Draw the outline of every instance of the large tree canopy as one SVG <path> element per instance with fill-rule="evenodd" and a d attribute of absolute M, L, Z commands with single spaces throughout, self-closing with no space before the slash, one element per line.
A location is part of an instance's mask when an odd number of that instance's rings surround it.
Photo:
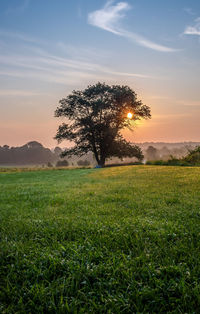
<path fill-rule="evenodd" d="M 59 126 L 57 133 L 55 137 L 59 142 L 66 139 L 75 143 L 74 147 L 65 151 L 63 155 L 83 155 L 90 151 L 94 153 L 98 165 L 104 166 L 106 159 L 115 156 L 120 158 L 127 157 L 136 157 L 141 160 L 143 156 L 139 147 L 128 142 L 124 139 L 120 133 L 122 129 L 126 128 L 133 129 L 133 122 L 142 118 L 146 119 L 151 117 L 150 112 L 150 108 L 138 101 L 136 93 L 127 86 L 123 86 L 115 85 L 111 86 L 104 84 L 98 83 L 89 87 L 82 91 L 74 91 L 65 98 L 59 101 L 60 105 L 55 112 L 55 117 L 67 117 L 67 122 Z M 130 111 L 133 115 L 131 119 L 126 118 Z"/>

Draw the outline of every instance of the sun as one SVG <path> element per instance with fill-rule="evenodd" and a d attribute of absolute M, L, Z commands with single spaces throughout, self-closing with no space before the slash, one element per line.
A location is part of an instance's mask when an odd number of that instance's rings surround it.
<path fill-rule="evenodd" d="M 132 119 L 133 115 L 131 112 L 128 112 L 127 117 L 128 119 Z"/>

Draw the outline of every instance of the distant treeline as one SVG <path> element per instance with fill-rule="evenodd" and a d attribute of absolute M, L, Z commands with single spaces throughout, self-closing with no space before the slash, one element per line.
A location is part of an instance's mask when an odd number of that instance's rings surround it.
<path fill-rule="evenodd" d="M 0 165 L 4 166 L 15 165 L 23 166 L 24 165 L 36 165 L 52 167 L 53 166 L 61 167 L 70 165 L 87 166 L 92 162 L 92 155 L 90 154 L 81 159 L 77 158 L 71 158 L 67 160 L 60 157 L 62 150 L 60 147 L 56 147 L 52 150 L 46 148 L 40 143 L 36 141 L 32 141 L 20 147 L 9 147 L 8 145 L 0 146 Z"/>
<path fill-rule="evenodd" d="M 2 148 L 0 145 L 0 164 L 3 165 L 33 165 L 40 164 L 40 165 L 48 163 L 53 163 L 57 161 L 59 157 L 61 150 L 60 148 L 56 148 L 53 152 L 50 149 L 46 148 L 41 144 L 35 141 L 32 141 L 20 147 L 10 147 L 6 145 L 5 144 Z"/>
<path fill-rule="evenodd" d="M 166 160 L 155 160 L 147 161 L 146 164 L 151 165 L 156 165 L 175 166 L 200 166 L 200 146 L 195 146 L 197 147 L 192 150 L 189 150 L 186 156 L 179 158 L 177 158 L 173 156 L 171 156 L 171 158 L 165 161 Z"/>
<path fill-rule="evenodd" d="M 95 163 L 94 161 L 92 153 L 89 153 L 80 159 L 79 157 L 75 156 L 66 160 L 66 157 L 64 160 L 60 158 L 60 154 L 62 153 L 62 149 L 60 147 L 56 147 L 52 150 L 46 148 L 40 143 L 36 141 L 32 141 L 20 147 L 9 147 L 8 145 L 0 146 L 0 165 L 33 165 L 56 166 L 65 166 L 70 165 L 87 166 Z M 140 146 L 143 152 L 145 161 L 163 160 L 165 161 L 172 157 L 181 158 L 187 155 L 188 151 L 192 149 L 200 143 L 188 142 L 186 143 L 148 143 L 142 143 L 136 145 Z M 117 163 L 121 162 L 118 158 L 113 158 L 107 163 Z M 123 162 L 134 162 L 135 160 L 124 158 Z"/>
<path fill-rule="evenodd" d="M 200 145 L 200 143 L 196 142 L 171 143 L 165 143 L 159 142 L 161 143 L 133 143 L 139 146 L 142 150 L 144 157 L 144 162 L 149 161 L 154 161 L 161 160 L 166 161 L 172 158 L 181 158 L 187 155 L 189 151 Z M 129 158 L 124 158 L 123 161 L 124 163 L 129 162 L 135 162 Z M 118 162 L 117 158 L 112 158 L 111 164 L 112 162 L 116 163 Z"/>
<path fill-rule="evenodd" d="M 164 146 L 160 148 L 156 148 L 153 146 L 147 146 L 149 147 L 145 150 L 143 152 L 146 160 L 167 160 L 172 156 L 179 158 L 185 156 L 188 152 L 188 150 L 194 148 L 191 146 L 175 147 L 169 148 L 166 146 Z"/>
<path fill-rule="evenodd" d="M 175 143 L 163 145 L 162 147 L 161 143 L 156 143 L 153 145 L 149 145 L 145 150 L 143 146 L 143 153 L 146 161 L 150 161 L 161 160 L 166 161 L 170 159 L 177 158 L 181 158 L 185 157 L 188 153 L 188 152 L 192 150 L 196 147 L 200 145 L 200 143 L 194 143 L 190 142 L 192 143 L 179 143 L 175 144 Z"/>

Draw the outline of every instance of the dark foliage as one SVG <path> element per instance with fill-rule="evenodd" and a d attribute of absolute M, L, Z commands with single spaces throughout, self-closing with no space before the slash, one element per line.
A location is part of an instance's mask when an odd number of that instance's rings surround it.
<path fill-rule="evenodd" d="M 5 165 L 11 165 L 15 164 L 18 165 L 45 164 L 49 162 L 50 163 L 54 162 L 56 156 L 52 153 L 50 149 L 46 148 L 41 144 L 36 141 L 32 141 L 20 147 L 13 147 L 9 148 L 9 146 L 5 145 L 2 147 L 0 147 L 0 164 Z"/>
<path fill-rule="evenodd" d="M 65 167 L 69 166 L 69 162 L 66 160 L 60 160 L 56 163 L 56 167 Z"/>
<path fill-rule="evenodd" d="M 59 101 L 60 105 L 55 112 L 55 117 L 67 117 L 67 122 L 59 126 L 57 133 L 55 137 L 59 142 L 66 139 L 75 143 L 74 147 L 65 151 L 63 154 L 69 156 L 76 155 L 81 156 L 91 151 L 93 152 L 98 165 L 104 166 L 106 159 L 115 156 L 120 158 L 127 157 L 136 157 L 142 161 L 143 155 L 139 147 L 128 142 L 122 137 L 120 131 L 126 128 L 133 129 L 133 122 L 142 118 L 146 119 L 151 117 L 150 112 L 150 108 L 138 101 L 136 93 L 127 86 L 122 86 L 116 85 L 110 86 L 99 83 L 89 87 L 82 91 L 74 91 L 65 98 Z M 133 113 L 133 119 L 127 119 L 127 114 L 129 111 Z"/>
<path fill-rule="evenodd" d="M 90 165 L 90 161 L 86 160 L 78 160 L 77 163 L 78 166 L 89 166 Z"/>
<path fill-rule="evenodd" d="M 139 165 L 143 165 L 143 163 L 138 161 L 139 162 L 129 162 L 125 163 L 127 162 L 123 163 L 115 163 L 109 164 L 105 166 L 106 168 L 115 167 L 128 166 Z"/>
<path fill-rule="evenodd" d="M 170 159 L 166 161 L 164 160 L 160 160 L 148 161 L 147 160 L 146 165 L 152 165 L 167 166 L 189 166 L 189 164 L 188 163 L 183 161 L 180 159 L 172 158 L 174 159 Z"/>
<path fill-rule="evenodd" d="M 184 161 L 191 165 L 193 165 L 200 166 L 200 146 L 197 146 L 195 149 L 191 150 L 190 149 L 188 154 L 184 159 Z"/>
<path fill-rule="evenodd" d="M 159 156 L 158 151 L 155 147 L 151 146 L 149 146 L 146 151 L 146 157 L 147 159 L 153 161 L 151 160 L 155 160 L 159 159 Z"/>

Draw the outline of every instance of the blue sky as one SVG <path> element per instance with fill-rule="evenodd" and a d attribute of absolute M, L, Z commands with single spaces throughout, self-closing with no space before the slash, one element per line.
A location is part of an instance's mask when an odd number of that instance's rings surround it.
<path fill-rule="evenodd" d="M 124 133 L 127 139 L 138 142 L 145 141 L 200 141 L 199 131 L 200 101 L 199 81 L 200 77 L 200 0 L 169 0 L 165 1 L 155 0 L 104 1 L 96 0 L 0 0 L 0 145 L 21 145 L 30 140 L 37 140 L 48 146 L 52 147 L 57 144 L 53 139 L 60 121 L 54 118 L 54 112 L 59 100 L 75 89 L 83 89 L 89 84 L 93 84 L 99 81 L 111 84 L 126 84 L 135 90 L 141 100 L 152 108 L 152 120 L 141 122 L 137 125 L 133 134 L 127 131 Z"/>

